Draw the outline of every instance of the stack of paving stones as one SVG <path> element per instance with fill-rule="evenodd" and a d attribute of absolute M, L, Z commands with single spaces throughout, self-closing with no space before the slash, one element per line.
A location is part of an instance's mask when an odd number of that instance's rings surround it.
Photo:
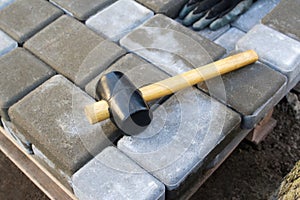
<path fill-rule="evenodd" d="M 0 115 L 3 126 L 21 146 L 40 162 L 80 199 L 171 199 L 186 198 L 196 191 L 208 172 L 222 162 L 228 154 L 300 80 L 300 52 L 299 1 L 287 0 L 256 1 L 251 8 L 233 23 L 215 31 L 207 29 L 196 32 L 189 27 L 182 26 L 176 18 L 180 9 L 187 0 L 118 0 L 78 0 L 74 1 L 62 0 L 0 0 Z M 104 73 L 115 70 L 121 71 L 127 75 L 137 87 L 146 85 L 211 62 L 236 52 L 249 49 L 255 49 L 259 55 L 259 61 L 247 67 L 179 92 L 172 96 L 150 103 L 154 116 L 152 122 L 146 130 L 137 136 L 124 136 L 109 119 L 94 125 L 89 124 L 83 112 L 84 106 L 95 102 L 98 98 L 95 92 L 97 82 Z"/>

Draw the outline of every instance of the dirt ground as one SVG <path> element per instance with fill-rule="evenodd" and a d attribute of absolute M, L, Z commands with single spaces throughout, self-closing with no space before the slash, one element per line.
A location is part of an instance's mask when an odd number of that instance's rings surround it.
<path fill-rule="evenodd" d="M 273 132 L 262 143 L 257 146 L 243 141 L 234 152 L 198 191 L 192 198 L 194 200 L 200 199 L 211 200 L 217 200 L 222 199 L 227 200 L 234 200 L 241 199 L 246 200 L 265 199 L 269 199 L 279 186 L 282 179 L 292 168 L 297 161 L 300 160 L 300 153 L 299 149 L 300 141 L 300 120 L 295 119 L 291 108 L 284 99 L 276 107 L 273 117 L 278 121 L 277 125 Z M 48 198 L 0 152 L 0 199 L 3 200 L 30 200 L 44 200 Z"/>

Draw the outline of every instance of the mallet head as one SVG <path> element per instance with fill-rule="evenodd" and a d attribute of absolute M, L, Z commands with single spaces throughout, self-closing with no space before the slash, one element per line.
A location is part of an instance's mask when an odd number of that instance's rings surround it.
<path fill-rule="evenodd" d="M 140 92 L 130 81 L 127 76 L 122 73 L 123 72 L 113 71 L 102 76 L 97 85 L 96 89 L 96 93 L 100 99 L 104 99 L 108 102 L 111 119 L 117 126 L 121 130 L 127 135 L 135 135 L 143 131 L 151 122 L 152 114 L 148 106 L 145 102 Z"/>

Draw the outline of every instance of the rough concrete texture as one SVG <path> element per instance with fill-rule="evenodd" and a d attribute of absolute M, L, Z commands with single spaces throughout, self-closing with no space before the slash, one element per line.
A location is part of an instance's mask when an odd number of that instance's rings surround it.
<path fill-rule="evenodd" d="M 132 30 L 141 24 L 149 18 L 154 15 L 153 12 L 141 5 L 132 0 L 120 0 L 90 18 L 86 21 L 86 25 L 94 31 L 103 36 L 117 42 L 120 39 Z"/>
<path fill-rule="evenodd" d="M 198 35 L 199 34 L 204 37 L 212 41 L 216 40 L 219 37 L 223 34 L 230 29 L 230 25 L 227 25 L 215 31 L 212 30 L 208 28 L 206 28 L 202 30 L 198 31 Z"/>
<path fill-rule="evenodd" d="M 102 9 L 115 2 L 117 0 L 71 0 L 73 1 L 67 0 L 50 0 L 50 2 L 51 2 L 59 7 L 67 13 L 72 16 L 82 21 L 86 20 L 90 16 L 94 14 L 98 11 Z"/>
<path fill-rule="evenodd" d="M 283 33 L 299 41 L 300 41 L 300 17 L 299 13 L 300 1 L 298 0 L 282 0 L 278 6 L 262 20 L 262 23 Z"/>
<path fill-rule="evenodd" d="M 109 147 L 104 150 L 86 165 L 72 176 L 74 191 L 77 197 L 82 200 L 92 200 L 96 199 L 111 200 L 111 199 L 118 200 L 130 199 L 131 200 L 152 199 L 163 200 L 165 196 L 165 186 L 149 174 L 115 147 Z"/>
<path fill-rule="evenodd" d="M 54 70 L 53 70 L 48 66 L 26 50 L 21 48 L 18 48 L 5 55 L 0 58 L 0 86 L 1 90 L 0 97 L 0 116 L 9 122 L 9 117 L 7 113 L 8 108 L 11 106 L 50 77 L 55 74 Z"/>
<path fill-rule="evenodd" d="M 227 32 L 222 35 L 217 39 L 214 41 L 217 45 L 218 44 L 226 49 L 228 53 L 235 49 L 235 45 L 239 39 L 241 39 L 245 34 L 244 32 L 240 31 L 240 30 L 233 27 L 234 28 L 230 28 Z"/>
<path fill-rule="evenodd" d="M 137 56 L 133 54 L 127 54 L 121 58 L 114 64 L 90 82 L 85 88 L 87 93 L 98 100 L 99 100 L 96 96 L 96 87 L 99 80 L 102 75 L 108 73 L 112 71 L 118 71 L 122 72 L 127 75 L 129 79 L 137 88 L 165 79 L 169 77 L 166 73 L 157 68 L 151 64 L 145 61 Z"/>
<path fill-rule="evenodd" d="M 222 81 L 221 85 L 218 80 L 211 79 L 205 82 L 207 84 L 198 85 L 202 89 L 207 92 L 212 96 L 242 115 L 242 128 L 248 129 L 252 129 L 257 123 L 261 121 L 264 116 L 284 97 L 285 93 L 287 78 L 280 73 L 259 62 L 255 63 L 240 69 L 221 76 Z M 206 85 L 210 87 L 208 89 Z"/>
<path fill-rule="evenodd" d="M 15 1 L 16 0 L 0 0 L 0 10 L 4 9 L 6 7 Z"/>
<path fill-rule="evenodd" d="M 288 77 L 289 81 L 288 85 L 288 89 L 291 89 L 295 84 L 299 82 L 300 76 L 300 42 L 297 41 L 281 33 L 274 30 L 263 25 L 256 25 L 253 29 L 246 34 L 243 38 L 239 40 L 236 46 L 238 50 L 243 50 L 254 49 L 258 53 L 260 61 L 270 66 L 276 70 L 279 71 Z"/>
<path fill-rule="evenodd" d="M 93 155 L 97 155 L 100 151 L 111 144 L 110 135 L 107 135 L 99 124 L 95 125 L 90 125 L 84 113 L 84 106 L 95 102 L 89 96 L 61 75 L 57 75 L 47 81 L 20 101 L 10 108 L 9 113 L 12 121 L 24 135 L 30 141 L 53 163 L 57 169 L 70 176 L 92 158 Z"/>
<path fill-rule="evenodd" d="M 19 43 L 23 43 L 24 42 L 33 35 L 46 26 L 61 15 L 64 13 L 62 11 L 46 1 L 36 0 L 17 0 L 9 6 L 4 9 L 0 12 L 0 28 L 7 33 L 14 39 Z"/>
<path fill-rule="evenodd" d="M 15 41 L 2 31 L 0 29 L 0 56 L 1 56 L 9 52 L 14 49 L 18 46 L 17 42 Z"/>
<path fill-rule="evenodd" d="M 209 97 L 197 89 L 193 88 L 188 88 L 177 93 L 155 110 L 153 114 L 154 116 L 152 122 L 147 129 L 138 136 L 130 137 L 123 137 L 118 143 L 118 148 L 125 153 L 158 179 L 165 184 L 170 192 L 169 195 L 176 190 L 183 191 L 182 187 L 186 189 L 192 186 L 192 183 L 182 184 L 187 179 L 197 175 L 196 171 L 203 165 L 210 163 L 210 153 L 219 151 L 223 151 L 219 144 L 226 140 L 224 139 L 232 134 L 232 130 L 240 126 L 240 118 L 238 114 L 232 111 L 225 106 Z M 218 150 L 214 149 L 218 146 Z"/>
<path fill-rule="evenodd" d="M 115 44 L 106 40 L 89 29 L 84 25 L 71 17 L 64 15 L 37 34 L 27 42 L 25 43 L 24 47 L 28 49 L 52 67 L 57 71 L 71 80 L 76 84 L 82 88 L 91 80 L 105 69 L 118 58 L 124 54 L 126 51 Z"/>
<path fill-rule="evenodd" d="M 155 12 L 156 13 L 158 13 L 166 15 L 172 18 L 176 18 L 179 13 L 181 9 L 186 2 L 186 0 L 135 0 L 138 2 L 149 8 Z"/>
<path fill-rule="evenodd" d="M 163 15 L 156 15 L 141 26 L 120 40 L 120 44 L 130 51 L 135 53 L 157 66 L 168 73 L 174 75 L 211 62 L 219 58 L 225 53 L 225 49 L 204 38 L 173 20 Z"/>
<path fill-rule="evenodd" d="M 247 12 L 240 16 L 237 20 L 232 23 L 232 27 L 233 26 L 245 32 L 247 32 L 256 25 L 260 23 L 261 19 L 269 13 L 280 1 L 281 0 L 258 0 L 253 4 Z"/>

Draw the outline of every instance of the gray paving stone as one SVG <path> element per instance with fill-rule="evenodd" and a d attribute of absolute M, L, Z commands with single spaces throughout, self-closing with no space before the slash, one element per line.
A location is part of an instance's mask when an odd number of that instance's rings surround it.
<path fill-rule="evenodd" d="M 125 50 L 121 48 L 117 45 L 111 42 L 107 41 L 103 38 L 87 28 L 85 25 L 68 16 L 65 15 L 60 18 L 44 29 L 24 44 L 24 47 L 28 49 L 52 67 L 58 72 L 65 76 L 82 88 L 92 79 L 108 67 L 108 66 L 125 53 Z"/>
<path fill-rule="evenodd" d="M 186 0 L 146 0 L 135 0 L 138 2 L 144 5 L 152 10 L 156 13 L 158 13 L 166 15 L 172 18 L 176 18 L 179 13 L 181 9 L 186 2 Z"/>
<path fill-rule="evenodd" d="M 30 141 L 55 165 L 57 169 L 70 176 L 96 155 L 103 149 L 111 144 L 111 139 L 113 142 L 114 135 L 107 135 L 104 128 L 100 124 L 90 125 L 84 113 L 84 107 L 94 102 L 94 100 L 81 90 L 61 75 L 56 75 L 47 81 L 20 101 L 12 106 L 9 110 L 9 115 L 12 121 L 16 126 L 24 135 Z"/>
<path fill-rule="evenodd" d="M 9 117 L 7 113 L 8 108 L 18 101 L 35 88 L 49 78 L 55 73 L 51 68 L 24 49 L 18 48 L 5 55 L 0 58 L 0 86 L 1 90 L 0 97 L 0 116 L 9 122 Z"/>
<path fill-rule="evenodd" d="M 227 25 L 215 31 L 212 30 L 208 28 L 206 28 L 202 30 L 198 31 L 199 34 L 204 37 L 212 41 L 216 40 L 219 37 L 223 34 L 230 29 L 230 25 Z"/>
<path fill-rule="evenodd" d="M 50 2 L 61 8 L 63 10 L 70 15 L 82 21 L 85 21 L 90 16 L 94 14 L 98 11 L 102 9 L 115 2 L 117 0 L 71 0 L 73 1 L 67 0 L 50 0 Z"/>
<path fill-rule="evenodd" d="M 242 128 L 247 129 L 251 129 L 255 127 L 257 123 L 261 121 L 268 112 L 285 96 L 285 92 L 287 79 L 285 76 L 278 72 L 259 62 L 255 63 L 235 71 L 222 76 L 222 84 L 213 79 L 206 82 L 212 90 L 208 90 L 205 84 L 202 84 L 201 88 L 212 96 L 242 115 Z M 224 88 L 225 90 L 225 98 L 224 95 Z"/>
<path fill-rule="evenodd" d="M 236 136 L 235 130 L 239 129 L 240 123 L 240 116 L 215 100 L 209 97 L 197 89 L 193 88 L 188 88 L 177 93 L 155 110 L 153 114 L 154 116 L 152 122 L 146 130 L 139 135 L 132 137 L 123 137 L 118 143 L 118 148 L 134 160 L 141 166 L 166 185 L 168 192 L 168 197 L 173 196 L 173 192 L 179 194 L 191 186 L 196 179 L 199 169 L 214 158 L 232 138 Z"/>
<path fill-rule="evenodd" d="M 46 26 L 61 15 L 64 13 L 61 10 L 50 4 L 49 2 L 41 0 L 16 0 L 12 4 L 4 9 L 0 13 L 0 28 L 7 33 L 14 39 L 19 43 L 22 43 Z"/>
<path fill-rule="evenodd" d="M 288 89 L 291 89 L 300 79 L 300 42 L 296 41 L 285 35 L 263 25 L 257 25 L 242 38 L 238 41 L 237 46 L 237 50 L 243 50 L 254 49 L 258 53 L 260 61 L 270 66 L 276 70 L 279 71 L 288 77 L 289 81 L 288 85 Z"/>
<path fill-rule="evenodd" d="M 260 23 L 260 20 L 270 12 L 280 1 L 281 0 L 259 0 L 255 2 L 249 10 L 239 17 L 236 21 L 232 23 L 232 26 L 236 27 L 241 30 L 245 32 L 248 32 L 251 28 Z"/>
<path fill-rule="evenodd" d="M 0 10 L 4 9 L 6 7 L 15 1 L 16 0 L 0 0 Z"/>
<path fill-rule="evenodd" d="M 219 58 L 225 53 L 225 49 L 202 37 L 195 32 L 183 26 L 177 22 L 163 15 L 156 15 L 141 26 L 120 40 L 120 44 L 130 51 L 135 53 L 157 66 L 168 73 L 174 75 L 211 62 Z"/>
<path fill-rule="evenodd" d="M 18 46 L 17 42 L 15 41 L 6 34 L 0 30 L 0 56 L 1 56 L 9 52 L 14 49 Z"/>
<path fill-rule="evenodd" d="M 99 100 L 96 96 L 95 92 L 97 84 L 99 80 L 102 75 L 112 71 L 120 71 L 127 75 L 129 79 L 137 88 L 165 79 L 169 77 L 166 73 L 157 68 L 151 64 L 138 57 L 133 54 L 127 54 L 121 58 L 114 64 L 90 82 L 85 88 L 86 92 L 98 100 Z"/>
<path fill-rule="evenodd" d="M 228 53 L 235 49 L 235 46 L 239 39 L 241 39 L 245 34 L 244 32 L 240 31 L 240 30 L 233 27 L 234 28 L 229 29 L 227 32 L 222 35 L 217 39 L 214 41 L 215 43 L 220 45 L 226 49 Z"/>
<path fill-rule="evenodd" d="M 165 186 L 149 174 L 115 147 L 108 147 L 85 166 L 72 176 L 75 195 L 82 200 L 90 200 L 99 199 L 108 200 L 112 199 L 117 200 L 129 199 L 133 200 L 148 199 L 154 199 L 163 200 L 165 197 Z"/>
<path fill-rule="evenodd" d="M 132 30 L 154 15 L 153 12 L 141 5 L 132 0 L 120 0 L 90 18 L 86 21 L 86 25 L 93 30 L 101 35 L 102 35 L 109 39 L 114 41 L 118 41 L 124 36 Z"/>
<path fill-rule="evenodd" d="M 262 23 L 283 33 L 299 41 L 300 41 L 300 17 L 299 13 L 300 1 L 298 0 L 282 0 L 278 6 L 262 20 Z"/>

